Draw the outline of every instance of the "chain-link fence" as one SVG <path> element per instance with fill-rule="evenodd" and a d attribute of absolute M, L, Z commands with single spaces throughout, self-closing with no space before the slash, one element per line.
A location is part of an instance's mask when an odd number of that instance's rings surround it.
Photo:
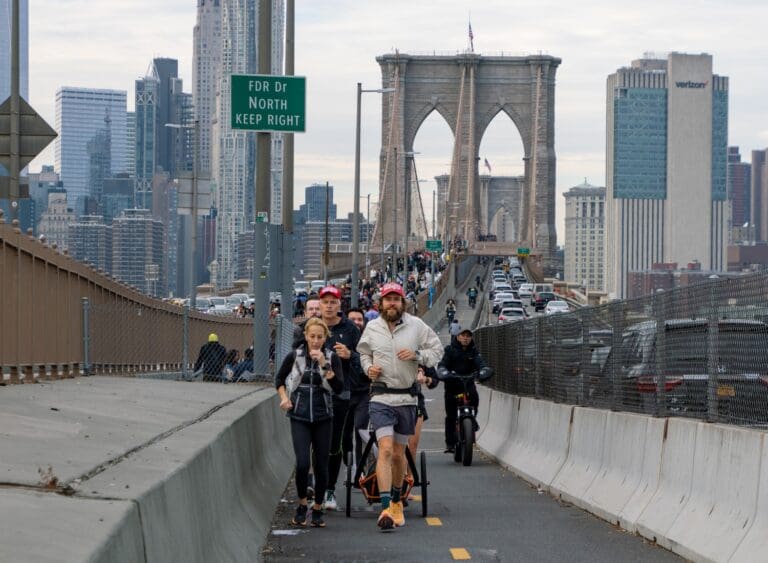
<path fill-rule="evenodd" d="M 147 306 L 129 300 L 99 304 L 83 300 L 83 339 L 85 372 L 89 374 L 116 374 L 146 377 L 230 383 L 235 382 L 272 382 L 274 370 L 291 349 L 295 324 L 293 319 L 278 315 L 271 318 L 268 325 L 255 332 L 252 317 L 241 318 L 210 315 L 169 306 L 162 308 Z M 269 340 L 269 373 L 255 373 L 253 351 L 254 337 Z"/>
<path fill-rule="evenodd" d="M 743 425 L 768 426 L 768 273 L 757 273 L 735 278 L 721 279 L 657 293 L 650 296 L 581 309 L 571 313 L 550 315 L 510 324 L 484 327 L 476 332 L 476 340 L 483 355 L 496 370 L 491 386 L 501 391 L 567 403 L 663 416 L 682 416 Z"/>

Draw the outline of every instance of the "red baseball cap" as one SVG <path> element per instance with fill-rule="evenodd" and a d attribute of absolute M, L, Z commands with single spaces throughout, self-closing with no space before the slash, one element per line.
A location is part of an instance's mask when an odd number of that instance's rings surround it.
<path fill-rule="evenodd" d="M 341 299 L 341 294 L 339 290 L 334 286 L 327 286 L 320 289 L 319 293 L 319 297 L 322 298 L 327 295 L 331 295 L 337 299 Z"/>
<path fill-rule="evenodd" d="M 388 294 L 395 293 L 399 295 L 405 299 L 405 294 L 403 290 L 402 286 L 396 283 L 387 283 L 382 286 L 380 291 L 380 295 L 382 298 Z"/>

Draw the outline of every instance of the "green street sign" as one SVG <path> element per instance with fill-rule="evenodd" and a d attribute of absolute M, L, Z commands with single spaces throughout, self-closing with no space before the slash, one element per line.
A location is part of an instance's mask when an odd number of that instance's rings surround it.
<path fill-rule="evenodd" d="M 231 79 L 231 128 L 258 131 L 291 132 L 305 132 L 306 102 L 306 77 L 271 75 L 240 75 L 232 74 Z"/>
<path fill-rule="evenodd" d="M 517 249 L 517 255 L 520 256 L 526 256 L 530 255 L 530 249 L 528 248 L 522 248 L 522 247 Z"/>
<path fill-rule="evenodd" d="M 268 218 L 268 214 L 267 212 L 259 211 L 256 215 L 256 222 L 259 223 L 265 223 L 269 222 Z"/>
<path fill-rule="evenodd" d="M 442 252 L 442 240 L 426 240 L 426 250 L 433 252 Z"/>

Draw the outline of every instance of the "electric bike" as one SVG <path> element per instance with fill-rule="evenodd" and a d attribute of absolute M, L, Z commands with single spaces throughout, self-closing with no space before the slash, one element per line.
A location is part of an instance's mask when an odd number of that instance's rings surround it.
<path fill-rule="evenodd" d="M 463 376 L 453 371 L 443 370 L 438 370 L 438 378 L 443 381 L 450 380 L 456 380 L 462 383 L 463 390 L 455 395 L 457 406 L 455 434 L 457 438 L 454 450 L 454 462 L 462 462 L 464 466 L 471 466 L 475 441 L 475 433 L 480 429 L 476 420 L 477 408 L 471 404 L 470 397 L 469 384 L 476 379 L 480 382 L 488 381 L 493 375 L 493 370 L 489 366 Z"/>

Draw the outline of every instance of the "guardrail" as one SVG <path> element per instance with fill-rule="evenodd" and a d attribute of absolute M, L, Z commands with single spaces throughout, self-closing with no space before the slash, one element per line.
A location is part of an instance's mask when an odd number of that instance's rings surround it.
<path fill-rule="evenodd" d="M 191 311 L 186 322 L 183 308 L 151 298 L 43 243 L 14 226 L 5 224 L 0 216 L 0 376 L 0 381 L 15 383 L 76 376 L 86 371 L 86 349 L 95 370 L 108 373 L 134 373 L 183 369 L 185 322 L 189 355 L 194 353 L 207 341 L 208 333 L 215 332 L 228 347 L 247 348 L 253 340 L 253 322 L 249 319 L 214 317 Z M 91 330 L 85 332 L 84 321 L 90 315 Z"/>
<path fill-rule="evenodd" d="M 682 416 L 736 424 L 768 426 L 768 273 L 762 272 L 729 279 L 714 280 L 645 297 L 508 324 L 480 328 L 476 335 L 477 345 L 498 373 L 490 385 L 498 390 L 578 405 L 664 416 Z"/>

